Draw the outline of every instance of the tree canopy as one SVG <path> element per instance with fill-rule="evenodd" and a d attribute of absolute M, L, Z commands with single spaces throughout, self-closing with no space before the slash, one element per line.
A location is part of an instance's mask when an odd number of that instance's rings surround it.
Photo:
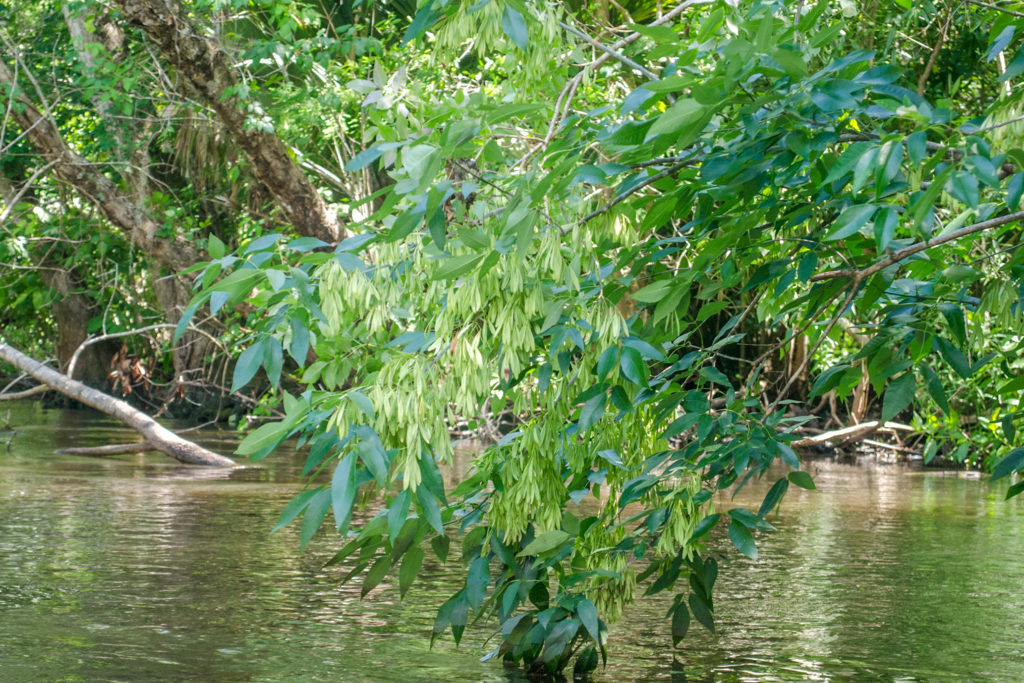
<path fill-rule="evenodd" d="M 476 618 L 497 616 L 502 640 L 492 654 L 534 670 L 592 670 L 605 655 L 607 624 L 638 596 L 675 590 L 666 628 L 677 645 L 693 620 L 712 630 L 717 562 L 702 543 L 720 525 L 741 554 L 757 558 L 755 539 L 791 485 L 814 488 L 797 455 L 812 420 L 907 422 L 919 455 L 986 467 L 999 478 L 1024 468 L 1020 434 L 1024 157 L 1018 78 L 1024 70 L 1017 5 L 818 2 L 543 3 L 526 0 L 429 0 L 405 3 L 201 2 L 121 1 L 14 5 L 3 31 L 0 76 L 8 112 L 3 135 L 5 258 L 41 275 L 56 260 L 65 275 L 98 261 L 145 272 L 152 284 L 94 283 L 92 273 L 75 276 L 79 291 L 131 327 L 139 304 L 170 319 L 199 352 L 173 359 L 178 375 L 200 369 L 215 349 L 198 331 L 211 329 L 237 347 L 231 390 L 263 381 L 280 416 L 249 433 L 238 452 L 259 461 L 290 437 L 307 449 L 310 486 L 284 509 L 278 527 L 301 519 L 303 546 L 325 523 L 343 545 L 335 558 L 368 593 L 393 572 L 403 595 L 414 583 L 427 551 L 446 561 L 451 541 L 460 538 L 464 585 L 440 606 L 433 635 L 461 635 Z M 787 467 L 758 510 L 715 511 L 715 493 L 763 476 L 778 459 Z M 496 435 L 454 489 L 441 476 L 458 426 Z M 10 310 L 23 296 L 51 297 L 39 286 L 3 289 Z"/>

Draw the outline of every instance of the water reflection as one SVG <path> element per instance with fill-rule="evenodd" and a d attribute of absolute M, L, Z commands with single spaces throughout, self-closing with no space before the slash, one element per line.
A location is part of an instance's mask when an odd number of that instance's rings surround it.
<path fill-rule="evenodd" d="M 487 634 L 478 630 L 457 650 L 448 641 L 427 648 L 435 608 L 454 590 L 456 573 L 426 559 L 424 579 L 400 602 L 395 585 L 380 585 L 366 600 L 359 599 L 359 584 L 339 585 L 346 568 L 322 568 L 338 545 L 326 536 L 315 539 L 307 555 L 298 553 L 297 528 L 268 535 L 282 506 L 301 488 L 302 457 L 277 457 L 258 467 L 214 471 L 181 466 L 157 454 L 100 459 L 52 455 L 53 448 L 132 440 L 135 434 L 91 413 L 46 411 L 24 404 L 11 411 L 17 430 L 10 449 L 0 459 L 0 680 L 135 680 L 139 679 L 415 681 L 507 679 L 499 664 L 478 662 Z M 716 599 L 718 632 L 712 636 L 695 626 L 683 647 L 673 653 L 663 617 L 670 595 L 636 605 L 613 627 L 609 667 L 599 673 L 602 680 L 809 680 L 857 678 L 967 678 L 1024 679 L 1024 658 L 1018 635 L 1024 625 L 1022 503 L 1002 501 L 1003 487 L 993 488 L 984 480 L 917 472 L 903 467 L 869 467 L 813 463 L 818 492 L 793 489 L 772 522 L 779 530 L 759 535 L 761 559 L 757 564 L 738 556 L 721 534 L 710 541 L 722 564 Z M 774 476 L 727 502 L 756 508 Z M 203 434 L 203 445 L 228 453 L 235 438 L 229 431 Z M 453 469 L 464 471 L 472 456 L 462 454 Z"/>

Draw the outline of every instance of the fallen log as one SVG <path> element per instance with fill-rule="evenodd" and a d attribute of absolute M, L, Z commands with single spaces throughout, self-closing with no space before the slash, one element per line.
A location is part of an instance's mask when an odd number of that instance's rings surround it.
<path fill-rule="evenodd" d="M 56 391 L 118 419 L 123 423 L 139 432 L 144 442 L 150 445 L 152 449 L 160 451 L 184 463 L 209 466 L 237 466 L 233 460 L 215 453 L 181 437 L 162 426 L 151 417 L 124 402 L 74 380 L 46 366 L 4 343 L 0 343 L 0 359 L 12 365 Z"/>
<path fill-rule="evenodd" d="M 848 427 L 803 438 L 790 442 L 790 446 L 804 448 L 829 444 L 837 447 L 865 439 L 878 430 L 902 431 L 914 431 L 911 427 L 897 423 L 889 422 L 881 424 L 877 421 L 870 421 Z"/>

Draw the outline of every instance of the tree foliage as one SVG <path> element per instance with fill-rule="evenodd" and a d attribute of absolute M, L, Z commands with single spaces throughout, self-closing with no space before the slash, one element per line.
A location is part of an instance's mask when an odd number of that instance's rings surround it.
<path fill-rule="evenodd" d="M 756 558 L 756 536 L 791 485 L 813 489 L 792 445 L 809 417 L 799 404 L 821 396 L 870 404 L 883 422 L 901 416 L 931 438 L 922 448 L 927 460 L 941 449 L 955 460 L 985 461 L 998 478 L 1024 468 L 1017 426 L 1020 385 L 1023 190 L 1017 88 L 1020 17 L 988 7 L 898 3 L 862 10 L 850 3 L 686 2 L 658 7 L 529 3 L 525 0 L 428 0 L 408 9 L 409 22 L 327 38 L 328 18 L 310 4 L 268 3 L 238 14 L 231 37 L 252 66 L 253 80 L 238 79 L 228 94 L 246 127 L 302 140 L 306 166 L 324 177 L 360 178 L 324 193 L 346 216 L 348 236 L 337 244 L 277 227 L 253 238 L 213 239 L 179 331 L 201 310 L 217 315 L 248 301 L 253 329 L 234 369 L 234 389 L 249 383 L 262 370 L 281 397 L 284 418 L 253 430 L 238 449 L 256 461 L 295 436 L 307 450 L 310 487 L 283 510 L 279 526 L 301 519 L 304 546 L 328 518 L 344 545 L 333 561 L 349 562 L 366 595 L 390 573 L 404 594 L 414 582 L 427 551 L 447 560 L 452 540 L 465 572 L 463 587 L 440 606 L 433 636 L 451 631 L 457 643 L 472 620 L 497 616 L 502 641 L 492 654 L 534 670 L 588 672 L 605 656 L 607 624 L 640 595 L 676 591 L 667 622 L 674 644 L 685 636 L 692 619 L 713 630 L 716 564 L 703 539 L 719 526 L 741 554 Z M 440 470 L 452 457 L 450 430 L 457 423 L 497 425 L 498 440 L 475 458 L 470 476 L 450 490 Z M 715 511 L 714 493 L 763 476 L 777 459 L 787 467 L 758 510 Z M 363 503 L 378 511 L 364 524 L 353 513 Z M 337 173 L 323 173 L 326 158 L 345 162 Z"/>

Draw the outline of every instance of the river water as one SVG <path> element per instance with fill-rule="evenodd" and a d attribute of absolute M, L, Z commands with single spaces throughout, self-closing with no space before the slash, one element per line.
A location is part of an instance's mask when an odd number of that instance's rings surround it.
<path fill-rule="evenodd" d="M 447 638 L 428 648 L 435 608 L 453 592 L 458 571 L 425 562 L 425 575 L 401 602 L 395 585 L 384 584 L 360 601 L 358 584 L 340 586 L 341 569 L 322 566 L 340 545 L 323 533 L 300 554 L 297 528 L 269 534 L 283 505 L 302 488 L 299 456 L 283 454 L 254 467 L 227 471 L 184 467 L 158 454 L 101 459 L 53 455 L 54 448 L 135 440 L 133 433 L 92 412 L 48 410 L 26 403 L 0 407 L 17 431 L 0 434 L 0 681 L 184 680 L 225 681 L 503 681 L 514 677 L 495 662 L 481 663 L 488 629 L 470 630 L 459 649 Z M 895 465 L 809 463 L 818 491 L 791 490 L 772 522 L 778 530 L 759 534 L 760 561 L 740 557 L 720 535 L 711 540 L 721 564 L 715 599 L 718 633 L 712 635 L 695 626 L 680 648 L 673 650 L 663 616 L 671 595 L 639 602 L 611 627 L 608 667 L 597 671 L 597 680 L 729 681 L 887 679 L 914 680 L 1024 680 L 1024 497 L 1003 502 L 1006 484 Z M 237 438 L 230 432 L 205 432 L 195 440 L 229 454 Z M 729 501 L 756 508 L 771 479 Z"/>

